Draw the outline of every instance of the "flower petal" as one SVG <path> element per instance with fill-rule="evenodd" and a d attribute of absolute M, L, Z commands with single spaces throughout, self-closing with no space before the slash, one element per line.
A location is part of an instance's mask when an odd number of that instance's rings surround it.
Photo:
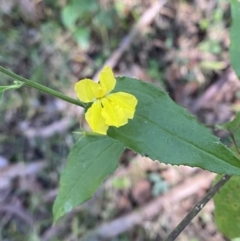
<path fill-rule="evenodd" d="M 102 87 L 106 92 L 107 93 L 111 92 L 114 88 L 116 84 L 116 80 L 113 73 L 112 69 L 108 66 L 107 66 L 105 67 L 104 67 L 102 71 L 101 71 L 99 75 L 100 83 L 100 84 Z"/>
<path fill-rule="evenodd" d="M 128 119 L 123 110 L 116 102 L 112 101 L 107 97 L 101 99 L 101 102 L 103 106 L 102 113 L 102 115 L 105 119 L 106 124 L 110 126 L 121 127 L 119 126 L 125 125 L 128 121 Z"/>
<path fill-rule="evenodd" d="M 87 111 L 85 116 L 86 120 L 93 131 L 97 133 L 106 135 L 107 130 L 109 126 L 105 123 L 105 120 L 101 114 L 102 110 L 101 102 L 99 101 L 95 101 L 92 105 Z"/>
<path fill-rule="evenodd" d="M 74 89 L 78 97 L 81 101 L 86 103 L 94 101 L 98 96 L 95 95 L 99 92 L 99 88 L 101 88 L 101 86 L 93 81 L 94 80 L 88 79 L 84 79 L 82 80 L 81 80 L 75 84 L 75 88 Z"/>
<path fill-rule="evenodd" d="M 112 102 L 119 106 L 123 111 L 126 117 L 126 118 L 131 119 L 135 116 L 134 115 L 136 107 L 138 101 L 136 97 L 135 96 L 128 93 L 122 92 L 119 92 L 115 93 L 108 95 L 108 99 Z"/>

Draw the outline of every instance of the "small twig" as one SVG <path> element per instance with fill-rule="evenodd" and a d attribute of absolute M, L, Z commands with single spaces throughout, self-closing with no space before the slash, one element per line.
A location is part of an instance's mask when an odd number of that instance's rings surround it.
<path fill-rule="evenodd" d="M 174 241 L 178 236 L 186 227 L 191 221 L 202 209 L 207 203 L 218 191 L 218 190 L 232 177 L 228 175 L 224 175 L 212 188 L 210 188 L 209 192 L 205 195 L 203 199 L 198 202 L 190 211 L 185 217 L 173 230 L 168 236 L 165 240 L 166 241 Z"/>

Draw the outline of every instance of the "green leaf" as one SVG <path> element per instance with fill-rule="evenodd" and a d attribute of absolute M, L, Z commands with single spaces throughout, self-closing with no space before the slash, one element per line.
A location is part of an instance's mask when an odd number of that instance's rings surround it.
<path fill-rule="evenodd" d="M 88 135 L 82 137 L 73 147 L 70 151 L 65 169 L 64 169 L 60 179 L 60 186 L 59 193 L 55 201 L 53 208 L 54 222 L 66 213 L 70 211 L 75 207 L 90 198 L 102 183 L 106 177 L 112 173 L 117 167 L 119 157 L 124 148 L 122 145 L 111 139 L 106 136 L 100 136 Z"/>
<path fill-rule="evenodd" d="M 215 221 L 220 232 L 221 232 L 227 237 L 231 239 L 234 238 L 240 237 L 240 201 L 239 203 L 240 197 L 240 177 L 238 176 L 233 176 L 220 190 L 214 197 L 215 208 L 214 213 Z M 222 176 L 218 175 L 215 181 L 217 182 L 221 177 Z"/>
<path fill-rule="evenodd" d="M 240 21 L 240 2 L 237 0 L 231 0 L 231 7 L 232 23 L 230 31 L 230 43 L 231 41 L 230 48 L 230 60 L 232 67 L 236 73 L 239 79 L 240 77 L 240 49 L 239 45 L 240 41 L 240 29 L 239 25 Z"/>
<path fill-rule="evenodd" d="M 99 2 L 97 1 L 81 0 L 73 0 L 72 4 L 75 6 L 78 6 L 81 10 L 81 14 L 91 14 L 95 12 L 99 7 Z M 82 18 L 82 15 L 81 16 Z"/>
<path fill-rule="evenodd" d="M 238 112 L 233 120 L 222 125 L 220 126 L 227 130 L 234 132 L 238 130 L 240 127 L 240 112 Z"/>
<path fill-rule="evenodd" d="M 238 112 L 233 120 L 222 125 L 217 126 L 221 129 L 224 128 L 226 130 L 230 133 L 230 137 L 232 138 L 234 142 L 233 144 L 235 144 L 234 147 L 235 148 L 237 153 L 239 153 L 240 143 L 240 112 Z"/>
<path fill-rule="evenodd" d="M 162 91 L 153 85 L 138 80 L 125 77 L 119 77 L 117 83 L 115 91 L 122 91 L 130 93 L 136 96 L 138 102 L 134 119 L 129 121 L 127 125 L 117 128 L 111 127 L 108 131 L 109 136 L 119 141 L 125 146 L 143 155 L 147 155 L 152 159 L 169 164 L 176 165 L 186 165 L 194 167 L 198 167 L 218 173 L 225 173 L 231 175 L 235 174 L 240 176 L 240 160 L 236 157 L 234 153 L 227 148 L 220 142 L 218 138 L 211 134 L 209 130 L 197 122 L 195 118 L 184 109 L 173 102 L 166 93 Z"/>
<path fill-rule="evenodd" d="M 89 47 L 90 43 L 89 41 L 90 37 L 90 32 L 88 28 L 84 28 L 84 27 L 82 28 L 78 28 L 73 34 L 74 37 L 78 45 L 82 47 L 85 50 Z"/>
<path fill-rule="evenodd" d="M 76 0 L 71 3 L 63 8 L 61 15 L 63 24 L 65 25 L 65 27 L 72 31 L 76 30 L 75 29 L 77 20 L 78 20 L 84 17 L 83 15 L 85 14 L 90 15 L 88 14 L 93 14 L 98 8 L 98 3 L 94 1 L 84 0 Z"/>
<path fill-rule="evenodd" d="M 61 16 L 62 17 L 62 21 L 66 28 L 70 29 L 68 30 L 73 30 L 75 28 L 75 24 L 80 15 L 80 5 L 79 7 L 75 5 L 71 4 L 73 5 L 68 5 L 63 8 Z"/>
<path fill-rule="evenodd" d="M 22 85 L 23 84 L 17 81 L 16 80 L 14 85 L 2 86 L 0 86 L 0 101 L 1 99 L 2 98 L 5 91 L 7 90 L 20 88 Z"/>

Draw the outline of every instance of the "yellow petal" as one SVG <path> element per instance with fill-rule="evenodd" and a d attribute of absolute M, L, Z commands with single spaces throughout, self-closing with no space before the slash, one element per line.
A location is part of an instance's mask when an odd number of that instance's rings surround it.
<path fill-rule="evenodd" d="M 99 75 L 100 83 L 100 84 L 102 87 L 106 92 L 107 93 L 111 92 L 114 88 L 116 84 L 116 80 L 113 73 L 112 69 L 108 66 L 107 66 L 105 67 L 104 67 L 102 71 L 101 71 Z"/>
<path fill-rule="evenodd" d="M 102 110 L 102 107 L 100 101 L 96 100 L 92 105 L 87 111 L 86 115 L 85 116 L 86 120 L 93 131 L 97 133 L 106 135 L 107 130 L 109 126 L 105 123 L 105 120 L 101 114 Z"/>
<path fill-rule="evenodd" d="M 81 101 L 86 103 L 91 102 L 92 102 L 97 98 L 104 96 L 106 93 L 99 84 L 98 84 L 92 81 L 94 80 L 88 79 L 83 79 L 75 84 L 75 91 L 78 97 Z"/>
<path fill-rule="evenodd" d="M 112 101 L 107 97 L 101 99 L 101 102 L 103 106 L 102 113 L 102 115 L 105 119 L 106 124 L 110 126 L 121 127 L 119 126 L 125 125 L 128 121 L 128 119 L 121 107 L 115 102 Z"/>
<path fill-rule="evenodd" d="M 108 100 L 109 98 L 111 102 L 115 103 L 115 105 L 118 105 L 123 111 L 126 117 L 126 118 L 131 119 L 134 117 L 135 109 L 138 101 L 136 97 L 133 95 L 123 92 L 118 92 L 116 93 L 115 93 L 108 95 Z"/>

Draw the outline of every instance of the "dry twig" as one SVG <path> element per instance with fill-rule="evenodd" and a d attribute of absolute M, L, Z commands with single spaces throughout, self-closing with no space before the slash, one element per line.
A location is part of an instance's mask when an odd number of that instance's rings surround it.
<path fill-rule="evenodd" d="M 174 241 L 179 235 L 186 227 L 192 220 L 203 208 L 207 203 L 217 192 L 217 191 L 232 177 L 228 175 L 224 175 L 208 192 L 196 205 L 192 208 L 184 218 L 172 231 L 165 240 L 166 241 Z"/>

